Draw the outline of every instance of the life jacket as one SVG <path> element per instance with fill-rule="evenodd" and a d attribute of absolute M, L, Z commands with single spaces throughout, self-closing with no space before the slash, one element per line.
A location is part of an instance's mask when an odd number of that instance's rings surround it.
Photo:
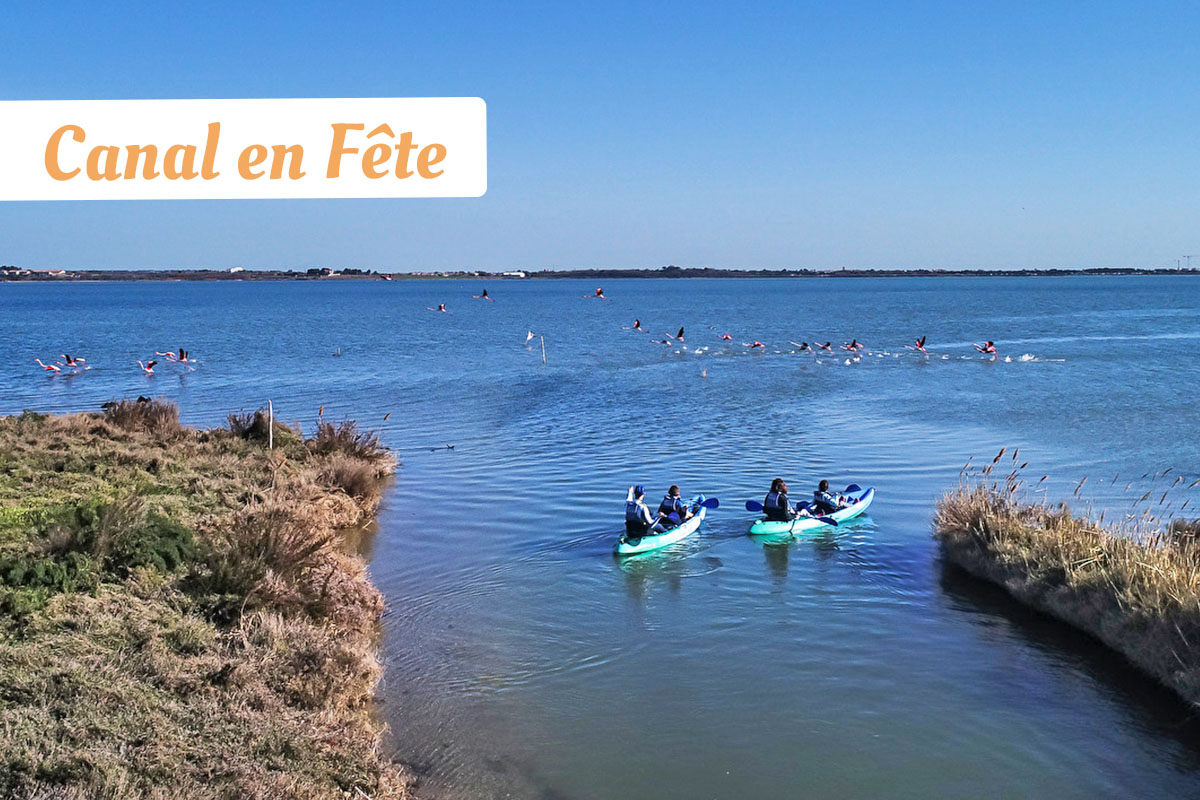
<path fill-rule="evenodd" d="M 772 491 L 766 495 L 763 505 L 767 520 L 774 521 L 788 521 L 790 518 L 786 495 L 780 492 Z"/>
<path fill-rule="evenodd" d="M 831 513 L 838 510 L 839 506 L 837 499 L 828 492 L 823 492 L 819 490 L 815 490 L 813 494 L 813 506 L 814 510 L 822 514 Z"/>
<path fill-rule="evenodd" d="M 665 516 L 674 513 L 683 514 L 685 508 L 681 500 L 673 497 L 670 495 L 666 495 L 658 508 L 658 513 Z"/>
<path fill-rule="evenodd" d="M 650 524 L 645 519 L 649 514 L 648 509 L 642 501 L 638 500 L 626 501 L 625 508 L 625 517 L 626 535 L 641 538 L 649 530 Z"/>

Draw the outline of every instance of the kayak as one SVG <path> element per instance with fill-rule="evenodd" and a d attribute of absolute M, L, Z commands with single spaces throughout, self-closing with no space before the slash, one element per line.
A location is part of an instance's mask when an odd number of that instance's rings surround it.
<path fill-rule="evenodd" d="M 829 530 L 833 527 L 817 518 L 800 516 L 791 521 L 769 521 L 762 519 L 755 521 L 748 532 L 753 535 L 788 534 L 796 535 L 809 532 Z M 857 517 L 865 512 L 873 500 L 875 492 L 874 488 L 866 488 L 852 504 L 827 515 L 840 523 Z"/>
<path fill-rule="evenodd" d="M 629 555 L 646 552 L 658 549 L 680 541 L 696 531 L 704 519 L 707 510 L 704 506 L 700 506 L 698 512 L 678 526 L 654 535 L 627 539 L 623 535 L 618 541 L 613 551 L 619 555 Z"/>

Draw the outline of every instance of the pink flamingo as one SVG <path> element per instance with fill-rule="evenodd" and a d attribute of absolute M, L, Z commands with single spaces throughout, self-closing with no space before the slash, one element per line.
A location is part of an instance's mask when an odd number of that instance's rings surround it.
<path fill-rule="evenodd" d="M 48 365 L 40 361 L 40 359 L 35 358 L 36 363 L 46 371 L 51 372 L 56 374 L 61 372 L 61 365 L 57 363 Z"/>
<path fill-rule="evenodd" d="M 925 346 L 926 336 L 923 336 L 916 340 L 914 345 L 905 345 L 906 349 L 917 351 L 928 354 Z"/>
<path fill-rule="evenodd" d="M 140 359 L 137 362 L 139 366 L 143 371 L 146 376 L 153 376 L 153 368 L 158 362 L 155 360 L 150 360 L 144 364 Z"/>

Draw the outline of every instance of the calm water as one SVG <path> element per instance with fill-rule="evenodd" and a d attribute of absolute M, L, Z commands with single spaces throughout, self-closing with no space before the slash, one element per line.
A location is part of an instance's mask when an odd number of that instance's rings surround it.
<path fill-rule="evenodd" d="M 1066 497 L 1085 475 L 1093 503 L 1120 511 L 1153 470 L 1200 476 L 1197 346 L 1200 341 L 1200 281 L 1183 277 L 1098 279 L 656 280 L 603 282 L 608 301 L 584 299 L 596 286 L 572 281 L 490 283 L 495 304 L 471 299 L 476 282 L 0 285 L 0 412 L 91 408 L 116 395 L 156 394 L 179 400 L 186 421 L 207 424 L 272 399 L 280 416 L 311 424 L 318 410 L 380 426 L 405 462 L 387 495 L 370 555 L 373 578 L 388 597 L 382 698 L 397 755 L 423 771 L 427 787 L 452 796 L 561 798 L 1004 797 L 1195 796 L 1200 789 L 1200 730 L 1188 712 L 1087 639 L 1020 609 L 999 593 L 943 566 L 929 532 L 932 507 L 966 460 L 1017 445 L 1035 478 L 1049 472 L 1050 495 Z M 777 474 L 803 492 L 822 477 L 879 489 L 869 519 L 820 538 L 770 545 L 747 538 L 743 501 L 760 497 Z M 675 548 L 621 564 L 611 554 L 626 487 L 636 481 L 652 487 L 653 502 L 670 481 L 723 500 L 698 534 Z M 866 342 L 869 352 L 858 361 L 796 354 L 788 339 Z M 145 379 L 134 359 L 183 345 L 201 360 L 186 376 L 165 365 Z M 34 365 L 65 350 L 89 358 L 95 369 L 74 378 L 46 378 Z M 652 335 L 620 330 L 638 316 L 654 336 L 686 326 L 687 351 L 651 344 Z M 1000 359 L 974 357 L 969 342 L 996 339 Z M 547 366 L 524 342 L 528 329 L 546 336 Z M 902 349 L 920 334 L 928 335 L 929 359 Z M 443 301 L 451 314 L 425 311 Z"/>

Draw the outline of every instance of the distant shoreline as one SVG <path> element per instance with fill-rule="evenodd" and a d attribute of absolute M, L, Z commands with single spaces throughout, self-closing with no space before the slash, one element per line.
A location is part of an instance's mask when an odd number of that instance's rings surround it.
<path fill-rule="evenodd" d="M 377 280 L 385 281 L 466 279 L 485 280 L 585 279 L 599 280 L 633 278 L 818 278 L 987 277 L 1159 276 L 1200 274 L 1200 268 L 1133 268 L 1115 267 L 1072 269 L 1059 268 L 1002 270 L 942 269 L 846 269 L 826 270 L 804 269 L 735 269 L 663 267 L 655 269 L 584 269 L 492 272 L 467 270 L 405 273 L 349 268 L 338 271 L 328 268 L 314 268 L 283 270 L 213 269 L 43 270 L 29 270 L 18 267 L 0 267 L 0 282 L 190 281 Z"/>

